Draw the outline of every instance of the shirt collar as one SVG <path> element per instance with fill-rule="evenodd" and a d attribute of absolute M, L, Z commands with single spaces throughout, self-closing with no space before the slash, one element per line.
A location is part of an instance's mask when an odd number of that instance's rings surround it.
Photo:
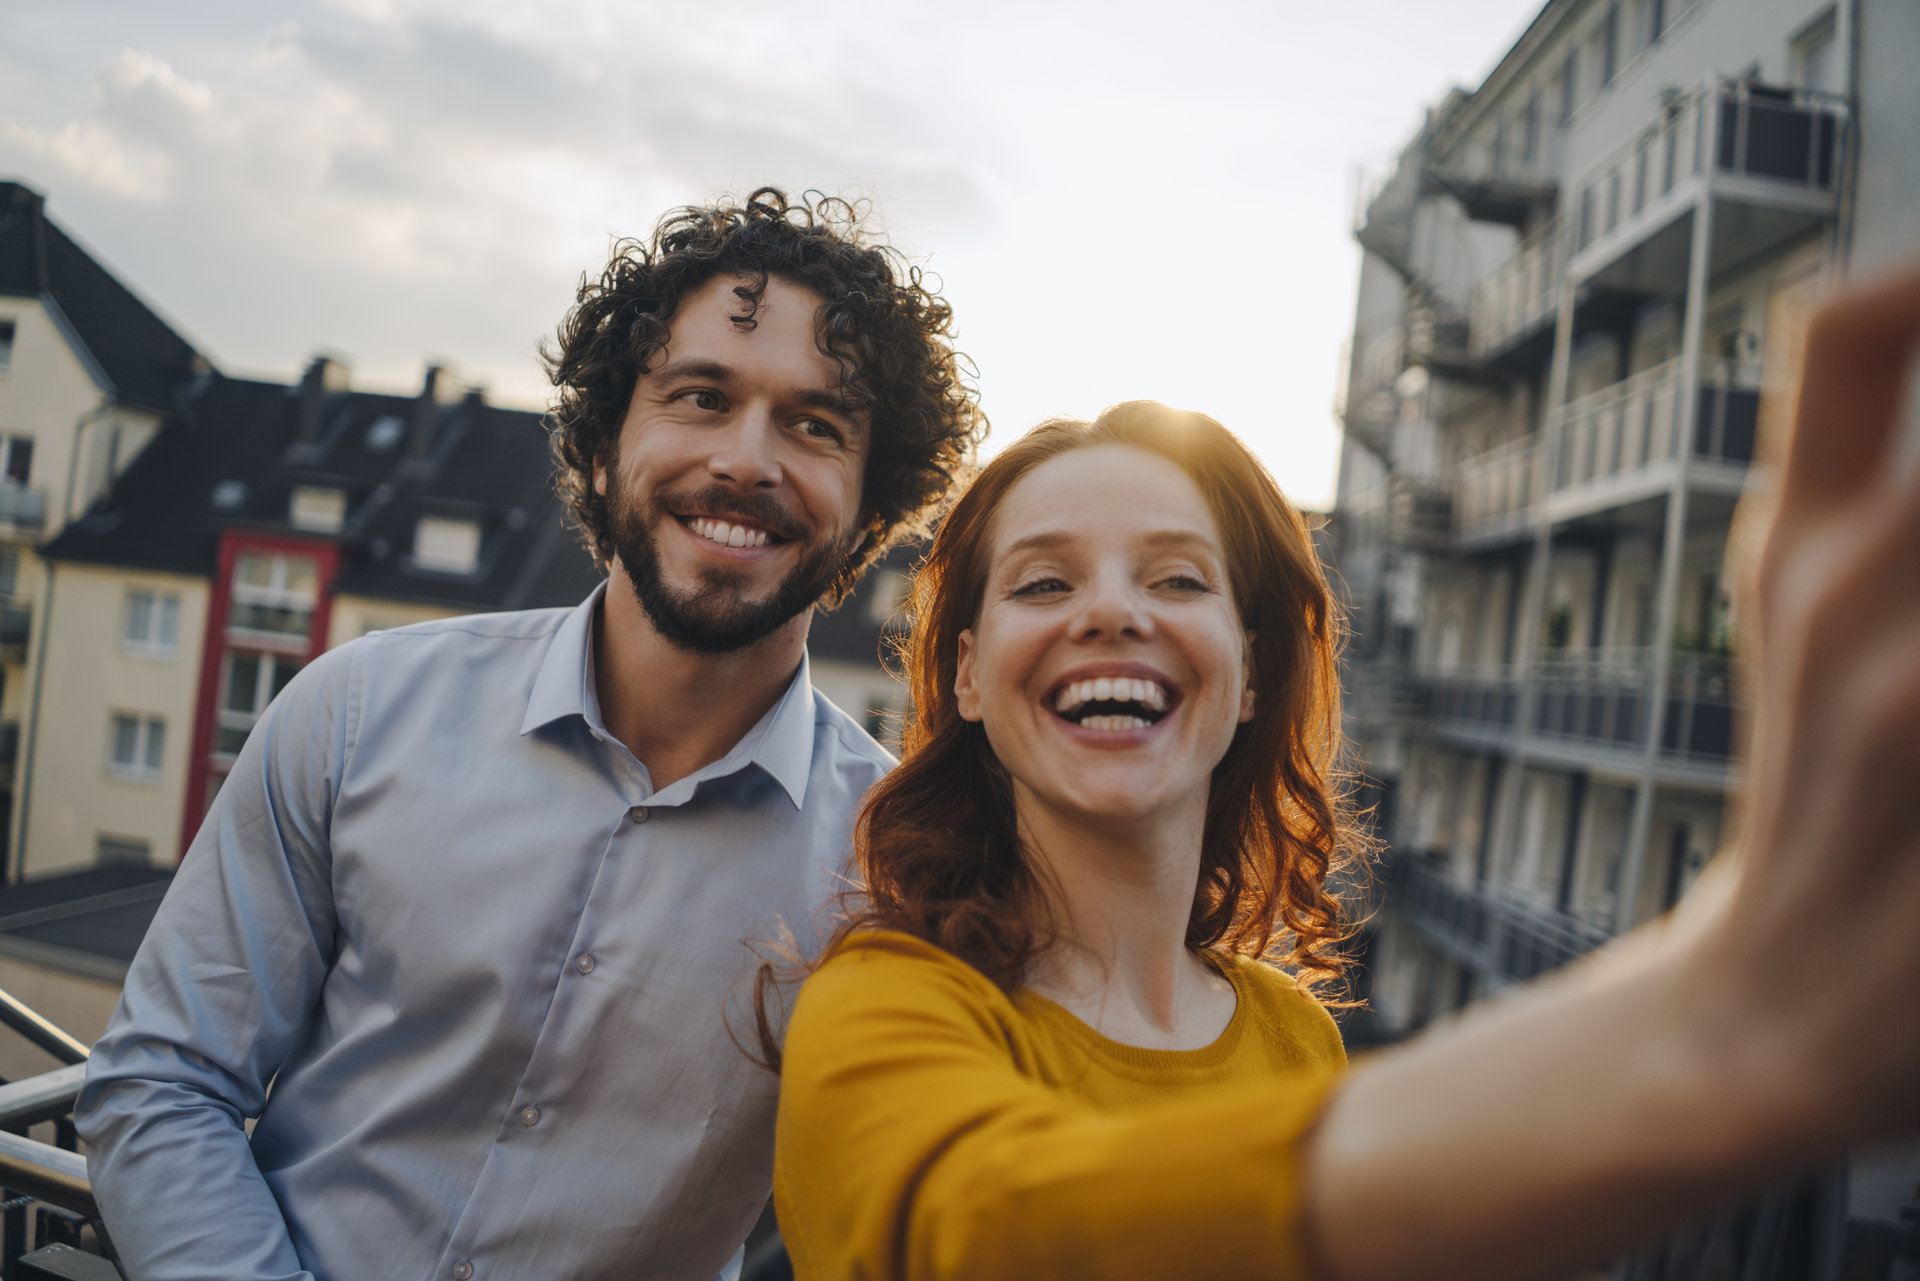
<path fill-rule="evenodd" d="M 757 765 L 778 782 L 797 810 L 804 805 L 813 757 L 815 712 L 808 656 L 803 652 L 798 669 L 779 701 L 724 757 L 680 782 L 695 783 L 735 772 L 749 764 Z M 569 716 L 582 717 L 597 734 L 606 734 L 589 675 L 593 619 L 608 585 L 605 580 L 562 621 L 537 674 L 520 731 L 522 735 Z"/>

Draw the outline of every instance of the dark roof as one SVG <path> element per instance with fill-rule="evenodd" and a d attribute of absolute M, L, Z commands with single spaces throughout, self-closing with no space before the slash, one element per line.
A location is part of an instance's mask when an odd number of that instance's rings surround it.
<path fill-rule="evenodd" d="M 122 979 L 160 904 L 173 875 L 173 869 L 140 864 L 107 864 L 0 887 L 0 954 L 116 981 Z"/>
<path fill-rule="evenodd" d="M 0 182 L 0 294 L 38 298 L 49 305 L 70 340 L 82 347 L 81 358 L 115 398 L 163 411 L 171 406 L 175 389 L 193 374 L 198 357 L 192 345 L 44 214 L 44 197 L 17 182 Z"/>
<path fill-rule="evenodd" d="M 301 441 L 303 387 L 203 374 L 182 399 L 180 417 L 167 423 L 103 499 L 42 550 L 46 558 L 149 568 L 212 577 L 221 530 L 232 527 L 292 534 L 291 499 L 296 486 L 337 489 L 346 495 L 347 517 L 339 536 L 311 535 L 340 545 L 341 559 L 334 592 L 435 604 L 462 610 L 514 609 L 578 603 L 601 576 L 562 520 L 541 414 L 489 406 L 476 392 L 450 405 L 403 396 L 331 391 L 307 404 L 313 439 Z M 412 564 L 413 534 L 420 517 L 435 515 L 475 520 L 483 533 L 478 565 L 472 574 L 438 573 Z M 421 456 L 409 448 L 416 413 L 426 423 Z"/>

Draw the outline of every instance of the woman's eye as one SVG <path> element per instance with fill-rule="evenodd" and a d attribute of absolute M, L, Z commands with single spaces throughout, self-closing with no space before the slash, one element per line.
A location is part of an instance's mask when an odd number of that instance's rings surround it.
<path fill-rule="evenodd" d="M 1211 584 L 1196 576 L 1185 574 L 1176 574 L 1163 579 L 1159 585 L 1179 591 L 1190 592 L 1211 592 Z"/>
<path fill-rule="evenodd" d="M 1036 580 L 1018 586 L 1010 594 L 1015 597 L 1039 597 L 1069 590 L 1068 586 L 1063 580 L 1049 577 Z"/>

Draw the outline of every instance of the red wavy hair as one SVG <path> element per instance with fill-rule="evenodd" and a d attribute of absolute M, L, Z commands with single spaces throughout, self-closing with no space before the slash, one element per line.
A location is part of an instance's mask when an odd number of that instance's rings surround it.
<path fill-rule="evenodd" d="M 1137 400 L 1112 407 L 1091 422 L 1063 419 L 1045 422 L 992 459 L 945 519 L 913 581 L 911 631 L 898 650 L 913 705 L 903 733 L 901 764 L 871 790 L 857 822 L 854 850 L 859 879 L 829 946 L 858 930 L 891 929 L 919 937 L 957 956 L 1007 990 L 1019 985 L 1030 960 L 1050 943 L 1043 891 L 1017 837 L 1011 780 L 989 745 L 983 726 L 960 718 L 955 698 L 959 633 L 976 623 L 988 576 L 996 514 L 1007 493 L 1036 465 L 1076 449 L 1117 443 L 1147 450 L 1173 461 L 1195 481 L 1219 526 L 1236 603 L 1251 640 L 1252 685 L 1260 691 L 1259 714 L 1240 726 L 1214 773 L 1203 837 L 1201 871 L 1187 932 L 1188 946 L 1270 956 L 1293 969 L 1308 991 L 1341 977 L 1346 921 L 1327 878 L 1363 846 L 1339 773 L 1344 747 L 1336 653 L 1343 626 L 1304 523 L 1267 471 L 1239 439 L 1210 417 Z"/>

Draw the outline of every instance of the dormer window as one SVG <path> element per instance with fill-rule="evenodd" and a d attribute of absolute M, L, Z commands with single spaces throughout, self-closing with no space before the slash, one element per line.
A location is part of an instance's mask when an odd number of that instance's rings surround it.
<path fill-rule="evenodd" d="M 451 574 L 471 574 L 477 567 L 481 536 L 480 525 L 476 520 L 422 516 L 417 525 L 412 559 L 419 568 Z"/>
<path fill-rule="evenodd" d="M 346 508 L 346 494 L 340 489 L 300 486 L 293 490 L 290 515 L 291 524 L 297 529 L 321 533 L 338 533 L 343 526 Z"/>
<path fill-rule="evenodd" d="M 0 373 L 6 373 L 10 367 L 16 329 L 16 323 L 11 320 L 0 320 Z"/>

